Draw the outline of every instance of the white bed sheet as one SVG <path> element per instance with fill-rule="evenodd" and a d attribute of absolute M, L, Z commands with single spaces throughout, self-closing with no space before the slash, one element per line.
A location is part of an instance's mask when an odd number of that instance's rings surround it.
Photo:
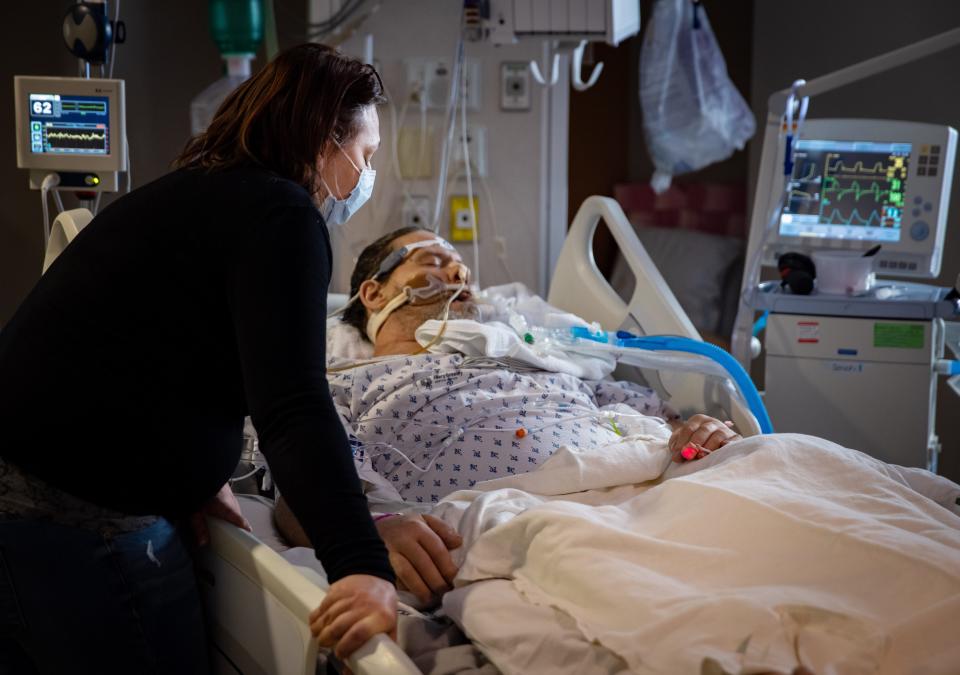
<path fill-rule="evenodd" d="M 457 580 L 459 589 L 445 596 L 444 608 L 504 673 L 619 672 L 621 665 L 635 673 L 699 673 L 710 658 L 729 672 L 790 672 L 800 664 L 817 673 L 917 673 L 955 675 L 960 659 L 955 620 L 960 614 L 960 518 L 955 512 L 960 486 L 926 472 L 894 467 L 820 439 L 795 434 L 748 438 L 697 462 L 669 468 L 664 478 L 657 478 L 659 442 L 637 443 L 633 459 L 621 448 L 622 468 L 607 465 L 609 488 L 580 492 L 571 472 L 557 472 L 558 481 L 537 493 L 522 490 L 524 477 L 514 477 L 510 488 L 464 491 L 450 496 L 436 511 L 463 533 L 469 550 Z M 622 486 L 623 467 L 649 466 L 649 483 Z M 535 638 L 535 648 L 518 650 L 510 634 Z"/>

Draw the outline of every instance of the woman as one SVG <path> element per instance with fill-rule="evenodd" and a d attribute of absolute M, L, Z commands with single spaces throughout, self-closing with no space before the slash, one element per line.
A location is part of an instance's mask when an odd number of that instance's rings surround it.
<path fill-rule="evenodd" d="M 191 563 L 170 521 L 202 511 L 245 526 L 227 481 L 238 461 L 244 414 L 251 415 L 278 486 L 307 531 L 332 582 L 328 598 L 311 619 L 322 643 L 345 657 L 374 634 L 395 629 L 396 596 L 386 552 L 371 521 L 325 378 L 325 303 L 332 262 L 327 226 L 343 223 L 370 195 L 374 175 L 369 163 L 380 142 L 376 105 L 383 100 L 381 81 L 373 68 L 317 44 L 289 49 L 229 96 L 206 132 L 188 143 L 174 172 L 116 201 L 97 216 L 53 264 L 0 335 L 0 672 L 190 673 L 207 671 L 206 646 Z"/>

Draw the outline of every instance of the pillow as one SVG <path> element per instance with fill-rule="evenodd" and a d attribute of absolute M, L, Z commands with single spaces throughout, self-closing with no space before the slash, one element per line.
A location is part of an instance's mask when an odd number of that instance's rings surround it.
<path fill-rule="evenodd" d="M 328 359 L 332 358 L 356 360 L 363 360 L 372 358 L 374 349 L 372 344 L 366 340 L 354 326 L 345 323 L 336 317 L 327 320 L 326 335 L 326 355 Z"/>
<path fill-rule="evenodd" d="M 739 278 L 732 280 L 731 269 L 743 255 L 744 240 L 690 230 L 669 228 L 634 226 L 638 237 L 693 324 L 700 332 L 721 333 L 723 314 L 728 285 L 735 284 L 739 290 Z M 618 254 L 610 279 L 611 287 L 628 303 L 635 285 L 633 275 L 622 256 Z"/>

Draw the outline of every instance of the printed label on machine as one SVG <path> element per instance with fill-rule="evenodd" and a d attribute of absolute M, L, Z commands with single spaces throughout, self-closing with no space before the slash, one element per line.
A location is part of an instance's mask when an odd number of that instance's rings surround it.
<path fill-rule="evenodd" d="M 924 349 L 924 326 L 918 324 L 884 323 L 876 322 L 874 326 L 874 347 L 920 349 Z"/>
<path fill-rule="evenodd" d="M 816 321 L 798 321 L 796 325 L 796 338 L 798 343 L 803 343 L 812 344 L 819 343 L 820 339 L 820 323 Z"/>
<path fill-rule="evenodd" d="M 830 372 L 834 374 L 859 374 L 864 372 L 865 368 L 865 364 L 862 362 L 840 361 L 831 361 L 826 364 Z"/>

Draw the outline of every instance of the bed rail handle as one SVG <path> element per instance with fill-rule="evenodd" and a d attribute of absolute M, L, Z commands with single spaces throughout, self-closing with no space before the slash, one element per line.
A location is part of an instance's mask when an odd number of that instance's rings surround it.
<path fill-rule="evenodd" d="M 309 634 L 308 616 L 311 611 L 320 605 L 326 594 L 325 590 L 297 571 L 293 565 L 250 533 L 224 521 L 208 517 L 211 550 L 203 553 L 216 555 L 226 560 L 249 579 L 266 588 L 275 598 L 296 615 L 302 617 L 304 630 Z M 358 675 L 422 675 L 420 670 L 395 642 L 385 635 L 378 633 L 346 660 L 347 665 Z M 304 665 L 306 672 L 314 673 L 316 652 L 315 643 L 307 652 L 305 657 L 315 662 Z"/>
<path fill-rule="evenodd" d="M 616 330 L 622 327 L 636 307 L 643 305 L 644 311 L 640 328 L 644 334 L 672 334 L 700 340 L 701 336 L 683 310 L 641 243 L 619 204 L 609 197 L 591 196 L 584 201 L 573 220 L 556 265 L 556 270 L 564 270 L 564 274 L 555 274 L 549 292 L 548 303 L 598 323 L 607 330 Z M 635 288 L 629 305 L 622 300 L 603 276 L 596 264 L 592 244 L 600 218 L 606 223 L 635 279 Z"/>

